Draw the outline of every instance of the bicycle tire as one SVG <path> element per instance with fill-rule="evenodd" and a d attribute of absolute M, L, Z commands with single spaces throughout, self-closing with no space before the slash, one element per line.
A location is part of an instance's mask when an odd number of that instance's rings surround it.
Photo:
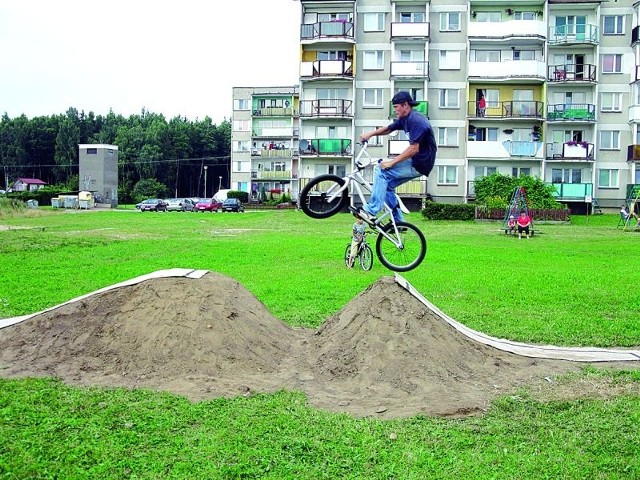
<path fill-rule="evenodd" d="M 393 271 L 400 272 L 410 271 L 420 265 L 427 253 L 427 246 L 426 239 L 418 227 L 412 224 L 404 222 L 397 222 L 396 226 L 401 230 L 399 234 L 403 243 L 403 247 L 399 248 L 382 234 L 379 234 L 376 243 L 376 253 L 382 264 L 386 267 Z M 391 236 L 395 235 L 392 222 L 382 226 L 383 231 L 390 234 Z"/>
<path fill-rule="evenodd" d="M 345 183 L 345 179 L 334 175 L 327 174 L 318 176 L 307 183 L 300 193 L 299 198 L 299 206 L 304 213 L 311 218 L 320 219 L 331 217 L 346 208 L 349 200 L 348 195 L 348 191 L 345 189 L 340 196 L 336 198 L 331 202 L 327 202 L 327 197 L 334 191 L 342 187 Z"/>
<path fill-rule="evenodd" d="M 349 259 L 350 255 L 351 245 L 349 242 L 346 247 L 346 248 L 344 256 L 345 265 L 349 268 L 351 267 L 349 264 Z"/>
<path fill-rule="evenodd" d="M 367 243 L 361 249 L 359 254 L 360 258 L 360 264 L 363 270 L 368 271 L 372 269 L 373 263 L 373 252 L 371 248 Z"/>

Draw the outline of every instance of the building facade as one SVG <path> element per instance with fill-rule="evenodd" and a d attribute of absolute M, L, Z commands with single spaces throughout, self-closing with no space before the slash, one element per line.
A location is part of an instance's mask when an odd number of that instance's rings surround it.
<path fill-rule="evenodd" d="M 79 144 L 79 190 L 90 191 L 100 203 L 109 203 L 113 209 L 118 206 L 118 146 L 106 144 Z"/>
<path fill-rule="evenodd" d="M 234 88 L 233 160 L 244 159 L 232 168 L 232 185 L 251 192 L 266 165 L 251 149 L 265 152 L 263 139 L 283 143 L 284 164 L 268 163 L 270 170 L 282 168 L 284 181 L 294 197 L 309 179 L 324 173 L 343 174 L 351 166 L 360 134 L 391 122 L 393 111 L 390 101 L 395 92 L 407 89 L 420 104 L 417 108 L 431 119 L 439 149 L 432 174 L 402 186 L 397 190 L 404 200 L 420 202 L 428 195 L 439 202 L 458 203 L 474 200 L 474 180 L 495 172 L 515 176 L 529 174 L 555 186 L 557 198 L 577 212 L 587 212 L 594 198 L 604 208 L 619 208 L 633 186 L 640 183 L 640 1 L 510 0 L 301 0 L 299 86 L 286 88 L 293 111 L 267 118 L 256 104 L 265 92 L 278 105 L 278 88 L 271 92 Z M 368 149 L 374 157 L 392 156 L 406 148 L 406 136 L 372 139 Z M 281 136 L 265 136 L 264 127 L 284 129 Z"/>

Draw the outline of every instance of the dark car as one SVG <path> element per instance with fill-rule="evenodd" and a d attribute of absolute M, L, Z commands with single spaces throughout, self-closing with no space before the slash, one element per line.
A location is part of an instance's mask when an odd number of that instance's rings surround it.
<path fill-rule="evenodd" d="M 142 212 L 147 211 L 163 211 L 163 212 L 167 210 L 167 204 L 164 200 L 160 199 L 148 199 L 136 205 L 136 208 Z"/>
<path fill-rule="evenodd" d="M 216 212 L 220 210 L 223 204 L 211 198 L 201 198 L 195 205 L 193 211 L 201 212 L 205 212 L 207 211 L 212 212 Z"/>
<path fill-rule="evenodd" d="M 222 212 L 244 212 L 245 208 L 241 201 L 237 198 L 227 198 L 222 205 Z"/>

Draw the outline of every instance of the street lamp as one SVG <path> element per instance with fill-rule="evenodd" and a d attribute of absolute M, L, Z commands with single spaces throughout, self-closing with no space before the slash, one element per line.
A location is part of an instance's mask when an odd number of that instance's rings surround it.
<path fill-rule="evenodd" d="M 207 172 L 208 166 L 205 165 L 204 168 L 204 198 L 207 198 Z"/>
<path fill-rule="evenodd" d="M 219 176 L 219 186 L 218 191 L 222 190 L 221 189 L 221 186 L 222 176 Z"/>

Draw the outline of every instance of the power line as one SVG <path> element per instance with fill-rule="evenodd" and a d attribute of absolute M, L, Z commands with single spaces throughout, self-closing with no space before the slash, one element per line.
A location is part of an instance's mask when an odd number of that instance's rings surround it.
<path fill-rule="evenodd" d="M 174 163 L 180 163 L 204 161 L 211 162 L 216 161 L 220 164 L 224 161 L 230 160 L 231 156 L 218 156 L 214 157 L 207 157 L 185 158 L 169 159 L 147 160 L 143 159 L 131 162 L 124 162 L 119 159 L 118 166 L 149 164 Z M 5 168 L 50 168 L 54 167 L 67 168 L 74 168 L 80 165 L 76 164 L 17 164 L 15 165 L 1 165 Z"/>

